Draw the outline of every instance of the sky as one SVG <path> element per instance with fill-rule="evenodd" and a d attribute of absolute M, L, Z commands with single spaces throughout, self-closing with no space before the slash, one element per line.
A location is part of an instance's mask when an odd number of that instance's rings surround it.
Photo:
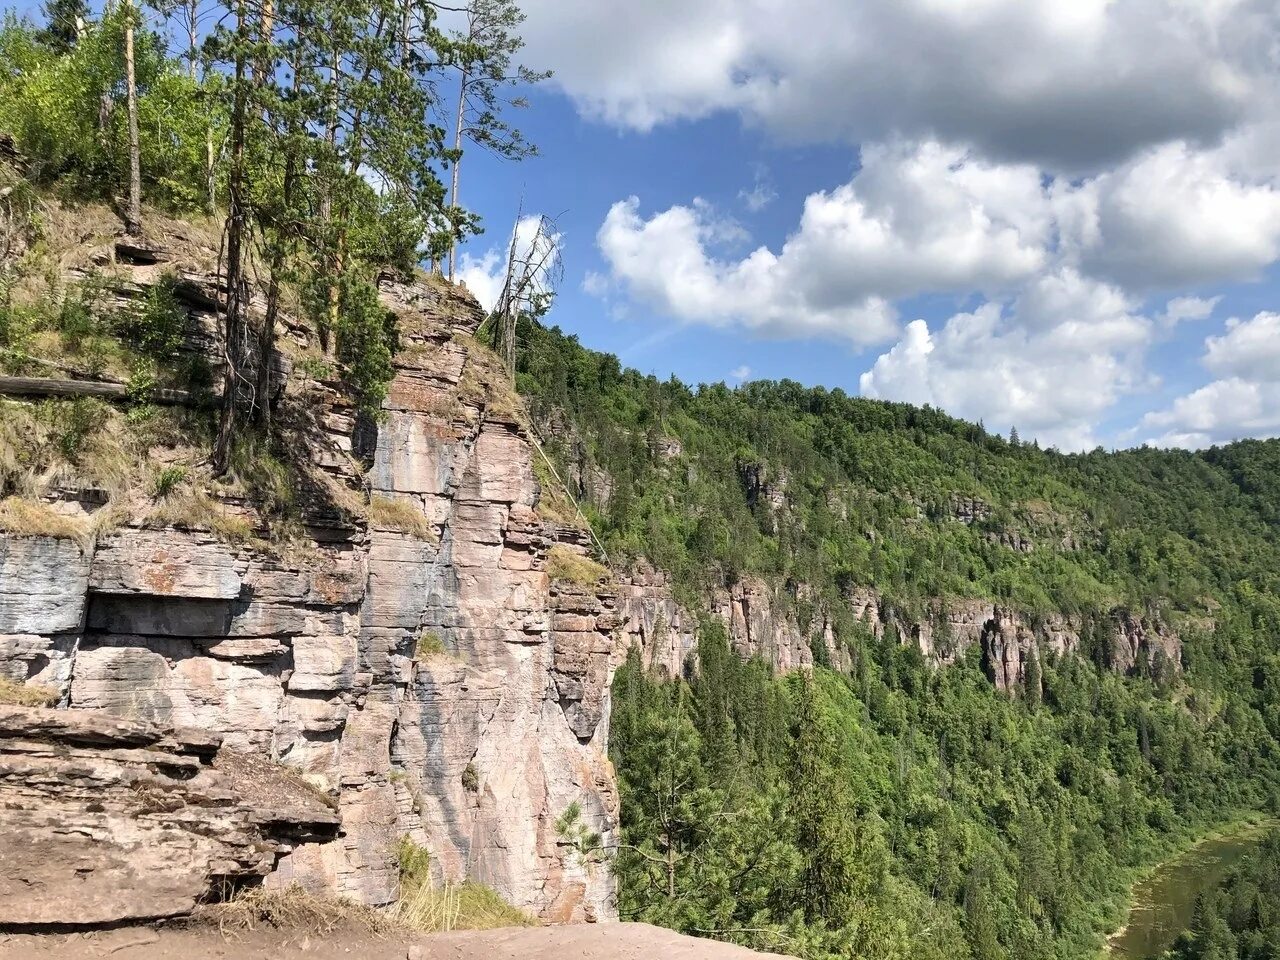
<path fill-rule="evenodd" d="M 1197 448 L 1238 438 L 1280 436 L 1280 5 L 1272 0 L 621 0 L 524 0 L 527 65 L 555 71 L 516 117 L 540 155 L 517 164 L 472 153 L 462 165 L 461 202 L 481 212 L 487 231 L 465 246 L 460 275 L 483 302 L 493 298 L 517 211 L 555 217 L 561 237 L 565 273 L 549 321 L 644 372 L 694 383 L 788 378 L 872 397 L 921 403 L 1065 450 L 1150 444 Z"/>

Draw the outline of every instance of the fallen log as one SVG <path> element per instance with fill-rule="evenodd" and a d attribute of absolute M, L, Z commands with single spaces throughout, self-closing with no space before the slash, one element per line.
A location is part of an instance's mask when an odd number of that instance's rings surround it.
<path fill-rule="evenodd" d="M 0 394 L 23 396 L 39 396 L 68 397 L 89 396 L 112 400 L 124 400 L 129 398 L 129 389 L 125 383 L 46 378 L 0 376 Z M 164 388 L 153 388 L 145 398 L 152 403 L 183 405 L 193 403 L 193 398 L 190 391 Z"/>

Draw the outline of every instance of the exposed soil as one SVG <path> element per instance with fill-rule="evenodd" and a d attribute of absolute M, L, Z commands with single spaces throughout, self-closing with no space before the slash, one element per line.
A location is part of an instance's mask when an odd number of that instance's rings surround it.
<path fill-rule="evenodd" d="M 664 929 L 636 922 L 450 933 L 410 938 L 374 938 L 362 931 L 332 931 L 322 934 L 264 929 L 227 935 L 212 927 L 150 929 L 140 927 L 76 934 L 0 935 L 0 960 L 84 960 L 106 958 L 117 960 L 338 960 L 577 960 L 777 960 L 777 954 L 764 954 L 723 943 L 683 936 Z"/>

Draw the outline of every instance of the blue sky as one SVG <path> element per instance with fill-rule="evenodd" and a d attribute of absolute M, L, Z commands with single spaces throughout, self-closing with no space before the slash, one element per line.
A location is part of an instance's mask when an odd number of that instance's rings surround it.
<path fill-rule="evenodd" d="M 1280 432 L 1280 13 L 1261 0 L 1083 0 L 1067 5 L 1045 0 L 656 0 L 643 6 L 616 0 L 526 0 L 529 63 L 557 71 L 520 118 L 542 155 L 518 165 L 472 155 L 463 165 L 463 202 L 480 209 L 489 231 L 467 245 L 467 278 L 483 292 L 486 253 L 504 246 L 516 208 L 556 216 L 563 236 L 564 281 L 550 321 L 640 370 L 693 382 L 785 377 L 884 398 L 923 402 L 1067 449 L 1152 443 L 1196 446 Z"/>

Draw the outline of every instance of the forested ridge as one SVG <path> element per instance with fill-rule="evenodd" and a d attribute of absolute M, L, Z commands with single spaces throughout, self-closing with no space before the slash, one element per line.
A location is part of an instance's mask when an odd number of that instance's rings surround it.
<path fill-rule="evenodd" d="M 1129 879 L 1181 842 L 1234 813 L 1280 805 L 1280 606 L 1277 601 L 1280 442 L 1247 441 L 1201 452 L 1149 449 L 1067 455 L 999 436 L 931 409 L 866 400 L 790 382 L 698 387 L 644 376 L 550 328 L 524 325 L 518 379 L 566 475 L 580 475 L 584 506 L 616 565 L 643 557 L 672 572 L 683 599 L 703 616 L 696 658 L 674 682 L 646 672 L 635 653 L 615 677 L 612 752 L 621 777 L 624 842 L 616 857 L 624 915 L 808 957 L 1068 958 L 1094 956 L 1103 930 L 1118 923 Z M 853 586 L 875 587 L 886 605 L 926 619 L 957 598 L 986 597 L 1035 617 L 1060 612 L 1082 624 L 1080 651 L 1058 659 L 1046 654 L 1019 690 L 996 692 L 973 648 L 954 667 L 938 669 L 891 626 L 878 637 L 840 601 Z M 850 670 L 826 668 L 815 636 L 815 671 L 776 678 L 761 661 L 744 662 L 730 654 L 722 622 L 708 615 L 707 591 L 741 576 L 763 576 L 789 598 L 802 625 L 820 603 L 833 611 Z M 1184 643 L 1178 670 L 1116 672 L 1098 628 L 1116 606 L 1146 610 L 1177 627 Z M 761 478 L 783 486 L 774 497 L 760 495 Z"/>

